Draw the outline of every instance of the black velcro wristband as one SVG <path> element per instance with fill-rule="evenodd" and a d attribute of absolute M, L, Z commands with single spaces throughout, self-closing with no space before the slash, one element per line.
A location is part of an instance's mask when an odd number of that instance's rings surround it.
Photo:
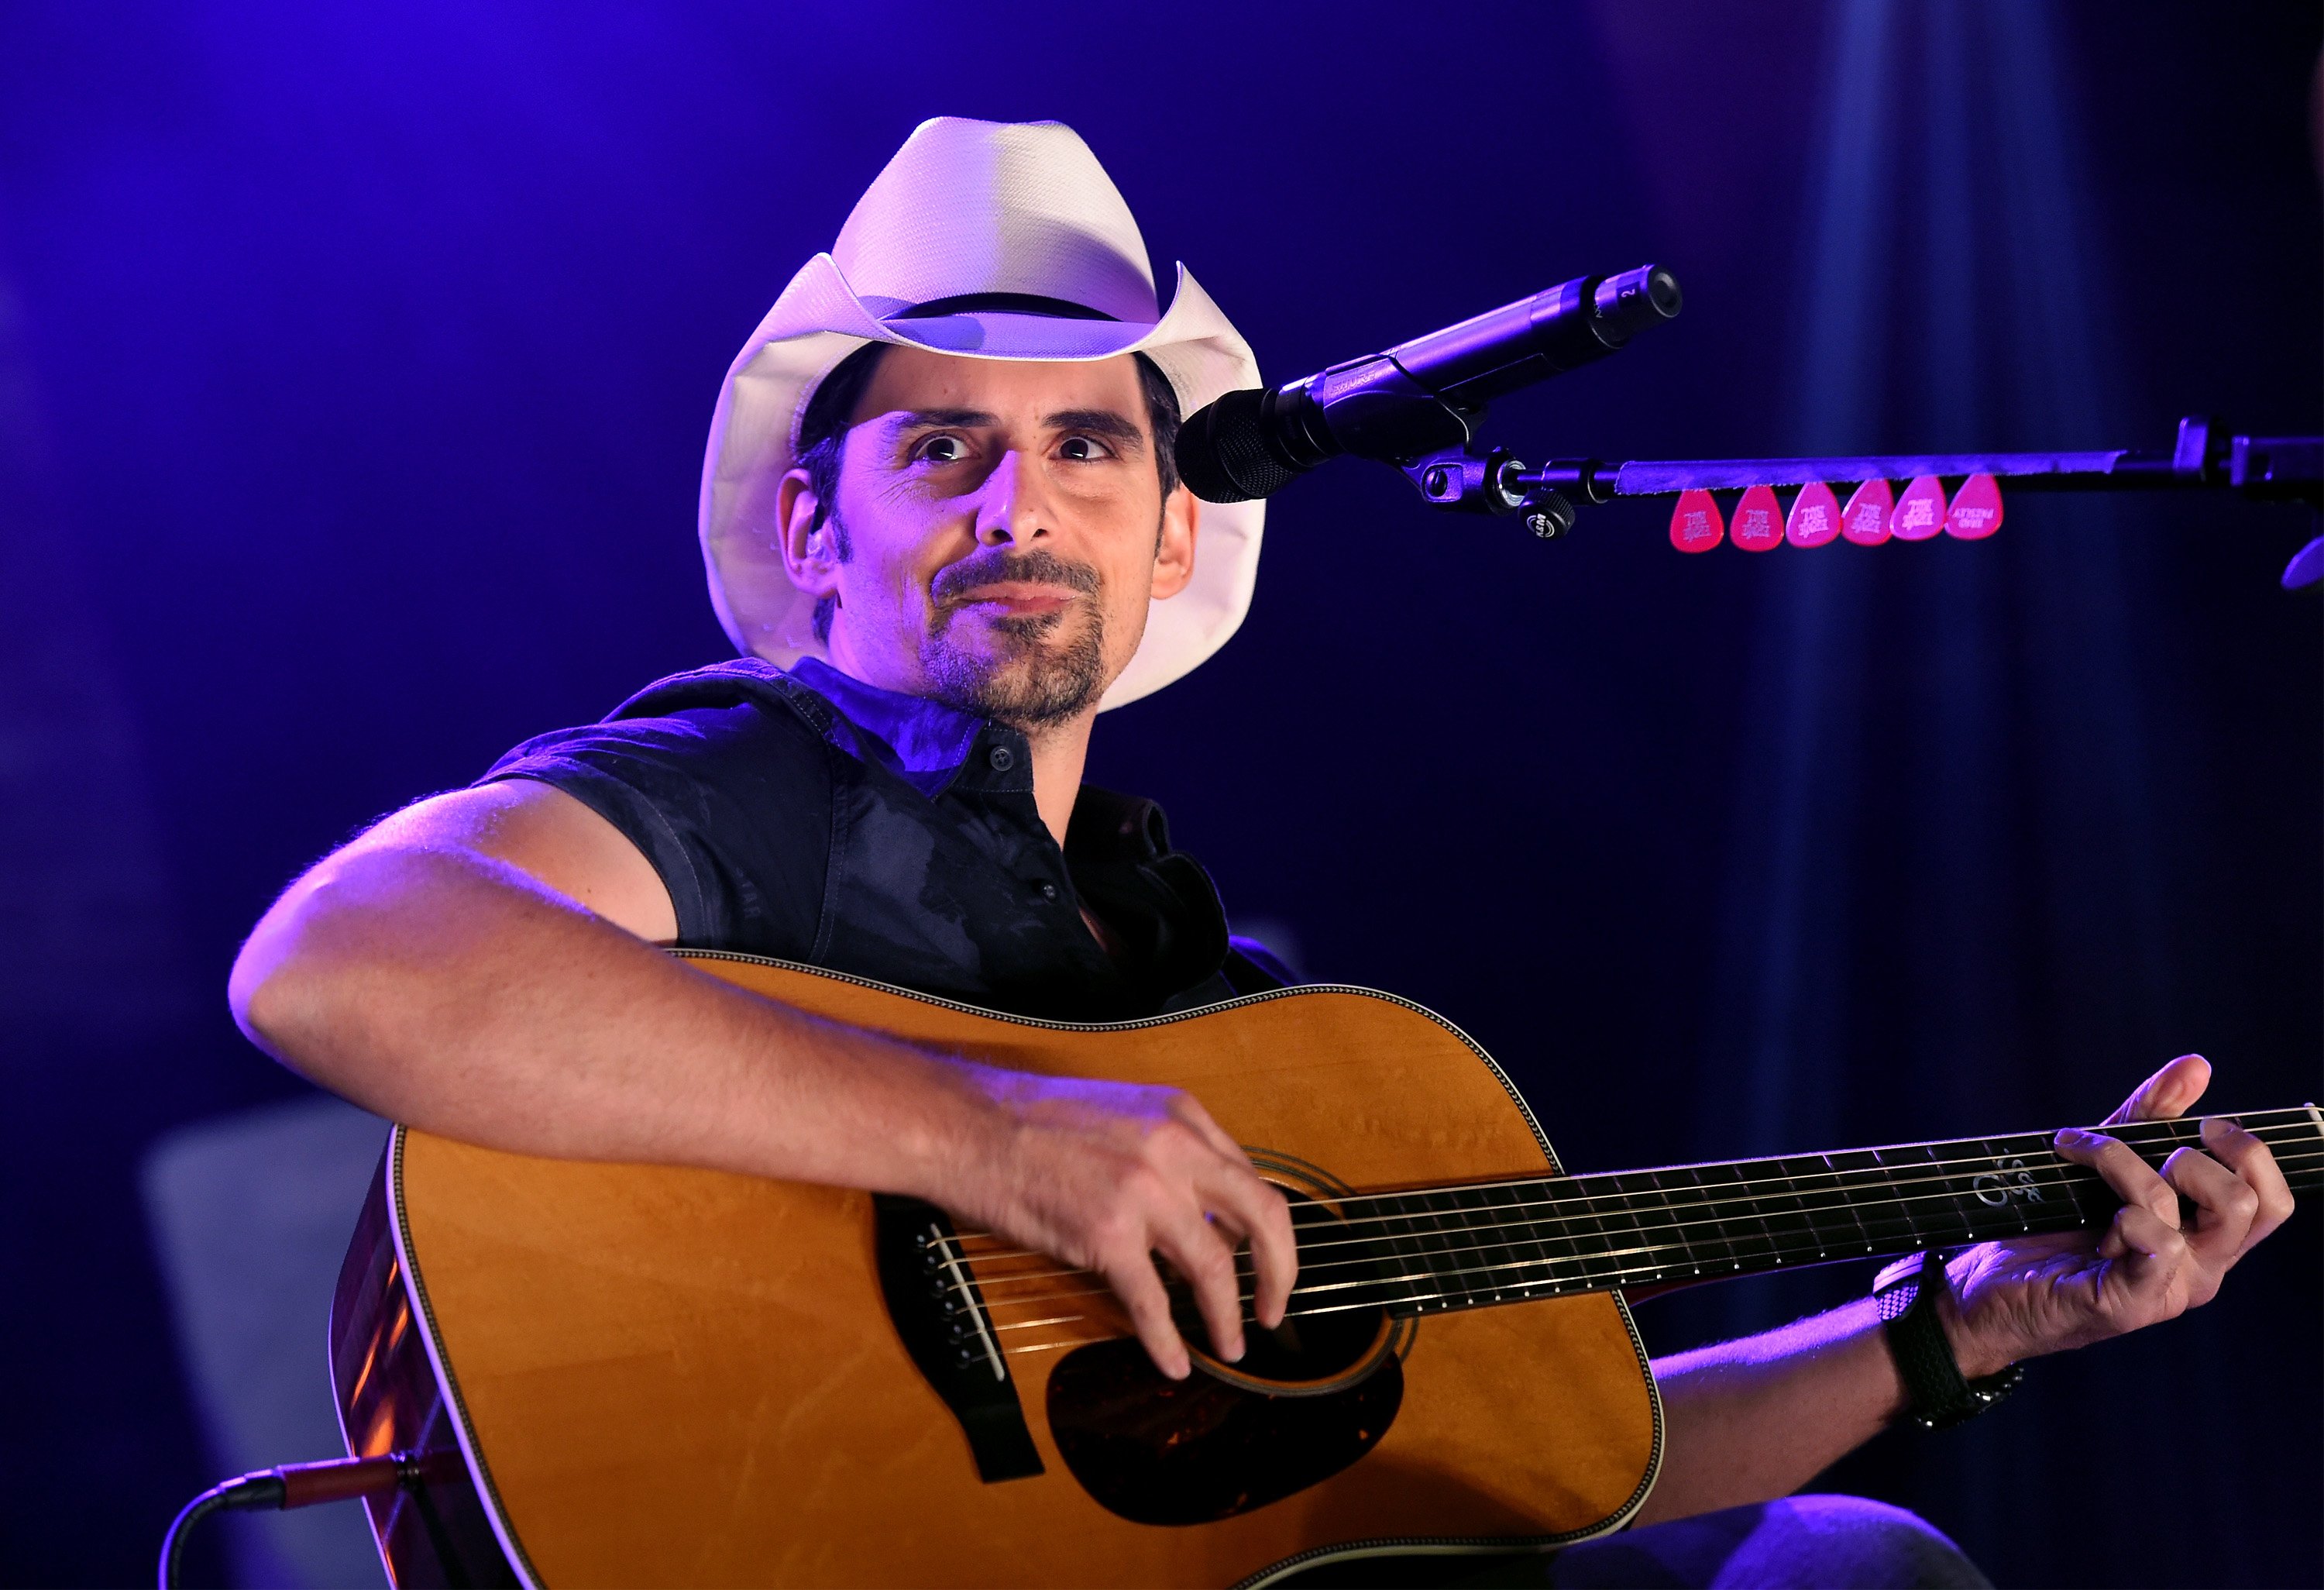
<path fill-rule="evenodd" d="M 1940 1255 L 1932 1252 L 1923 1253 L 1918 1269 L 1906 1271 L 1875 1292 L 1886 1337 L 1907 1395 L 1909 1417 L 1924 1428 L 1942 1429 L 1965 1422 L 2005 1398 L 2023 1379 L 2022 1366 L 2013 1364 L 1998 1373 L 1971 1382 L 1962 1377 L 1936 1306 L 1936 1289 L 1950 1286 Z"/>

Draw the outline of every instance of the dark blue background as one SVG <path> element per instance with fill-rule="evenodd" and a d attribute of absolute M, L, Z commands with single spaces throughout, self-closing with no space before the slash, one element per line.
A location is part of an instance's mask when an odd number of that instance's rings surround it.
<path fill-rule="evenodd" d="M 235 1036 L 221 993 L 238 938 L 290 874 L 374 814 L 474 775 L 526 735 L 597 715 L 649 679 L 722 655 L 692 537 L 700 444 L 720 373 L 759 315 L 916 122 L 933 113 L 1067 120 L 1088 138 L 1133 204 L 1161 269 L 1184 257 L 1282 379 L 1582 273 L 1657 259 L 1685 282 L 1687 313 L 1618 360 L 1504 405 L 1489 434 L 1531 456 L 1683 457 L 1838 448 L 2165 445 L 2179 413 L 2209 408 L 2256 430 L 2319 428 L 2319 205 L 2308 113 L 2320 26 L 2314 6 L 1624 5 L 1064 7 L 434 3 L 387 7 L 24 2 L 0 23 L 0 1168 L 1 1576 L 28 1584 L 139 1579 L 171 1508 L 206 1479 L 132 1185 L 155 1132 L 299 1087 Z M 1290 922 L 1313 974 L 1401 990 L 1466 1024 L 1526 1086 L 1570 1165 L 1596 1168 L 2094 1119 L 2167 1055 L 2204 1049 L 2230 1108 L 2312 1096 L 2324 1011 L 2318 602 L 2274 587 L 2307 517 L 2213 498 L 2090 504 L 2019 497 L 1996 541 L 1680 559 L 1652 505 L 1590 511 L 1567 545 L 1423 512 L 1395 476 L 1346 464 L 1283 495 L 1250 624 L 1212 666 L 1101 726 L 1093 776 L 1161 798 L 1239 916 Z M 2216 1308 L 2144 1338 L 2037 1366 L 2017 1402 L 1955 1435 L 1886 1437 L 1829 1479 L 1923 1509 L 2005 1584 L 2315 1584 L 2320 1553 L 2319 1233 L 2313 1213 L 2244 1267 Z M 1784 1317 L 1860 1287 L 1840 1272 L 1648 1303 L 1640 1317 L 1660 1347 Z"/>

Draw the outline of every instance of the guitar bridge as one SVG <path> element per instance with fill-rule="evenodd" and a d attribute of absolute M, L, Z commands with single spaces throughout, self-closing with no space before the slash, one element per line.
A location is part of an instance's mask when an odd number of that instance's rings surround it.
<path fill-rule="evenodd" d="M 920 1199 L 874 1194 L 876 1262 L 888 1313 L 915 1364 L 959 1421 L 982 1480 L 987 1484 L 1040 1474 L 1045 1471 L 972 1271 L 961 1259 L 952 1223 L 941 1210 Z"/>

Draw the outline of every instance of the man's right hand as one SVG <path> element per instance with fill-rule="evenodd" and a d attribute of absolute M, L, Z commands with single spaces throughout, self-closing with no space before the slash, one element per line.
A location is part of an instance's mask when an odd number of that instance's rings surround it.
<path fill-rule="evenodd" d="M 1242 1301 L 1234 1253 L 1237 1241 L 1249 1242 L 1255 1275 L 1253 1313 L 1264 1327 L 1280 1324 L 1297 1267 L 1292 1225 L 1284 1195 L 1258 1176 L 1246 1155 L 1192 1095 L 1175 1088 L 1047 1077 L 972 1066 L 972 1077 L 1000 1109 L 1004 1142 L 982 1145 L 960 1174 L 965 1194 L 936 1200 L 996 1232 L 1102 1276 L 1123 1305 L 1155 1364 L 1172 1379 L 1185 1378 L 1192 1366 L 1154 1258 L 1158 1253 L 1190 1284 L 1215 1353 L 1229 1363 L 1243 1356 Z"/>

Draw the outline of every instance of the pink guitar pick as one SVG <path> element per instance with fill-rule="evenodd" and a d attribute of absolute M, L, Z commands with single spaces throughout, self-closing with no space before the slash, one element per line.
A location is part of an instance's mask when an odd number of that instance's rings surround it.
<path fill-rule="evenodd" d="M 1766 551 L 1783 544 L 1784 535 L 1782 513 L 1772 487 L 1766 485 L 1755 485 L 1747 489 L 1735 508 L 1729 529 L 1729 537 L 1735 546 L 1751 551 Z"/>
<path fill-rule="evenodd" d="M 1892 532 L 1899 539 L 1916 541 L 1932 538 L 1942 531 L 1947 514 L 1947 501 L 1940 479 L 1926 476 L 1915 478 L 1897 501 L 1891 521 Z"/>
<path fill-rule="evenodd" d="M 1852 494 L 1841 514 L 1841 533 L 1853 543 L 1868 546 L 1880 544 L 1889 538 L 1891 515 L 1895 499 L 1890 486 L 1884 478 L 1862 482 Z"/>
<path fill-rule="evenodd" d="M 1803 486 L 1794 500 L 1786 525 L 1786 538 L 1794 547 L 1812 548 L 1827 544 L 1840 535 L 1841 513 L 1838 500 L 1829 485 L 1820 481 Z"/>
<path fill-rule="evenodd" d="M 1945 522 L 1946 532 L 1958 539 L 1975 540 L 1990 536 L 1999 528 L 2003 519 L 2002 497 L 1996 479 L 1987 473 L 1969 476 L 1954 496 Z"/>
<path fill-rule="evenodd" d="M 1723 538 L 1724 528 L 1720 512 L 1710 491 L 1696 488 L 1681 494 L 1670 522 L 1669 535 L 1673 546 L 1683 552 L 1696 553 L 1707 551 L 1718 546 Z"/>

